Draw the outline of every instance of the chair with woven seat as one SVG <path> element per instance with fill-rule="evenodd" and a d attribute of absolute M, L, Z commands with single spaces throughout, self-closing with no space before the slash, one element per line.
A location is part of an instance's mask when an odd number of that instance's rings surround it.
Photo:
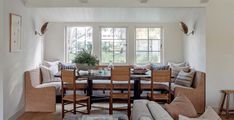
<path fill-rule="evenodd" d="M 171 71 L 170 69 L 166 70 L 158 70 L 152 69 L 151 72 L 151 93 L 147 95 L 150 100 L 152 101 L 156 101 L 158 100 L 163 101 L 167 101 L 169 103 L 171 100 L 171 90 L 170 92 L 171 88 Z M 157 89 L 154 86 L 157 84 L 166 84 L 164 83 L 168 83 L 168 86 L 169 88 L 167 93 L 154 93 L 154 89 Z"/>
<path fill-rule="evenodd" d="M 76 112 L 80 112 L 85 114 L 89 114 L 90 112 L 90 97 L 88 96 L 84 96 L 76 94 L 76 81 L 75 70 L 62 70 L 61 74 L 62 90 L 62 118 L 64 118 L 64 114 L 68 112 L 74 112 L 72 113 L 76 114 Z M 64 94 L 66 89 L 67 84 L 72 86 L 73 94 L 66 95 Z M 71 110 L 65 110 L 65 105 L 67 105 L 68 104 L 73 104 L 73 109 Z M 87 106 L 87 112 L 77 111 L 76 108 L 79 108 L 84 107 Z M 81 105 L 77 107 L 77 104 Z"/>
<path fill-rule="evenodd" d="M 117 66 L 112 69 L 111 70 L 111 77 L 110 94 L 109 109 L 109 113 L 112 114 L 113 114 L 113 110 L 127 110 L 128 116 L 130 116 L 131 108 L 130 89 L 131 85 L 130 84 L 130 67 L 128 66 Z M 125 89 L 127 89 L 127 93 L 117 93 L 113 90 L 115 90 L 115 84 L 119 84 L 120 83 L 126 83 L 128 87 Z M 127 102 L 127 109 L 119 108 L 113 108 L 113 100 L 115 100 L 118 99 L 124 100 L 124 102 Z"/>

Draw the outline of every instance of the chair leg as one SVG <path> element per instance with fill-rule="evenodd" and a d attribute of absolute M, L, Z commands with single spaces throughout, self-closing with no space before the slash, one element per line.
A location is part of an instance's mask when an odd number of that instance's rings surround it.
<path fill-rule="evenodd" d="M 128 102 L 128 111 L 127 109 L 128 113 L 128 118 L 130 118 L 131 112 L 131 101 L 129 97 Z"/>
<path fill-rule="evenodd" d="M 171 101 L 171 94 L 169 92 L 168 99 L 167 103 L 168 101 L 168 105 Z"/>
<path fill-rule="evenodd" d="M 87 101 L 87 110 L 88 114 L 90 114 L 91 106 L 90 101 L 90 97 Z"/>
<path fill-rule="evenodd" d="M 62 118 L 64 118 L 64 101 L 62 99 Z"/>
<path fill-rule="evenodd" d="M 76 101 L 74 101 L 73 104 L 73 114 L 76 114 Z"/>
<path fill-rule="evenodd" d="M 112 97 L 108 98 L 110 99 L 109 102 L 109 114 L 113 114 L 113 102 Z"/>

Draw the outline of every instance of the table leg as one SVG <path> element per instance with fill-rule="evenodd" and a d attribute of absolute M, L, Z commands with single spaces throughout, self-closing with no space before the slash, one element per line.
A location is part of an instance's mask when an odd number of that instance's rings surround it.
<path fill-rule="evenodd" d="M 139 79 L 135 79 L 134 82 L 134 99 L 140 99 L 140 93 L 141 95 L 140 91 L 141 93 L 140 89 L 141 91 L 140 86 L 140 80 Z"/>
<path fill-rule="evenodd" d="M 93 83 L 91 79 L 89 77 L 87 81 L 88 81 L 87 95 L 88 96 L 90 96 L 90 101 L 92 104 L 93 100 L 92 102 L 93 89 Z"/>

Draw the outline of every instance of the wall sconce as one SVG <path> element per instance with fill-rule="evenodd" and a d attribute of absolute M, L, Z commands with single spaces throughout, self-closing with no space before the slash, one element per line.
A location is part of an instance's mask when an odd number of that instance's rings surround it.
<path fill-rule="evenodd" d="M 194 34 L 194 27 L 193 29 L 189 34 L 188 27 L 185 23 L 181 21 L 180 23 L 182 32 L 184 32 L 184 34 L 188 36 L 192 34 L 193 36 Z"/>
<path fill-rule="evenodd" d="M 49 22 L 45 22 L 42 26 L 40 30 L 40 32 L 36 30 L 35 31 L 35 35 L 38 35 L 43 36 L 45 33 L 47 29 L 48 23 Z"/>

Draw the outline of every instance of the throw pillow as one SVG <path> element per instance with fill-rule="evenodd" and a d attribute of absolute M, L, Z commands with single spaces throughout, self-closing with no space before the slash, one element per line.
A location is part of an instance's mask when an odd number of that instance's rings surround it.
<path fill-rule="evenodd" d="M 60 70 L 67 69 L 76 69 L 76 65 L 73 63 L 64 63 L 60 62 L 59 64 L 59 68 Z"/>
<path fill-rule="evenodd" d="M 48 67 L 51 71 L 53 75 L 57 74 L 59 71 L 59 61 L 55 61 L 51 62 L 47 61 L 43 61 L 42 65 Z"/>
<path fill-rule="evenodd" d="M 155 120 L 173 120 L 173 119 L 164 108 L 163 108 L 157 103 L 153 101 L 149 101 L 147 104 L 147 106 L 150 111 L 152 115 Z"/>
<path fill-rule="evenodd" d="M 134 66 L 133 64 L 133 69 L 150 69 L 151 67 L 151 65 L 149 64 L 141 65 L 135 64 Z"/>
<path fill-rule="evenodd" d="M 178 63 L 167 62 L 169 63 L 167 64 L 171 67 L 172 66 L 180 67 L 184 67 L 188 66 L 187 62 L 185 60 L 184 62 Z"/>
<path fill-rule="evenodd" d="M 196 71 L 192 70 L 191 71 L 187 73 L 182 70 L 181 70 L 178 75 L 175 81 L 175 84 L 182 85 L 182 86 L 191 87 L 192 83 L 193 83 L 193 79 L 195 74 L 195 72 Z"/>
<path fill-rule="evenodd" d="M 179 119 L 179 115 L 182 115 L 190 117 L 197 117 L 197 113 L 193 105 L 189 99 L 185 96 L 183 95 L 179 95 L 181 96 L 177 96 L 170 104 L 165 104 L 165 108 L 169 114 L 173 117 L 174 120 L 178 120 Z"/>
<path fill-rule="evenodd" d="M 157 70 L 169 70 L 170 66 L 169 68 L 169 65 L 163 65 L 155 64 L 150 65 L 152 66 L 152 69 Z"/>
<path fill-rule="evenodd" d="M 196 118 L 191 118 L 181 115 L 179 115 L 179 120 L 221 120 L 220 116 L 212 109 L 213 108 L 209 106 L 206 110 L 200 117 Z"/>
<path fill-rule="evenodd" d="M 43 81 L 41 82 L 45 83 L 54 82 L 60 81 L 59 77 L 58 79 L 54 77 L 54 76 L 49 68 L 45 66 L 40 66 L 41 71 L 42 75 L 42 79 Z"/>
<path fill-rule="evenodd" d="M 176 78 L 180 71 L 183 70 L 185 72 L 189 72 L 190 68 L 189 66 L 185 67 L 183 67 L 171 66 L 171 73 L 172 71 L 171 76 L 174 78 Z"/>

